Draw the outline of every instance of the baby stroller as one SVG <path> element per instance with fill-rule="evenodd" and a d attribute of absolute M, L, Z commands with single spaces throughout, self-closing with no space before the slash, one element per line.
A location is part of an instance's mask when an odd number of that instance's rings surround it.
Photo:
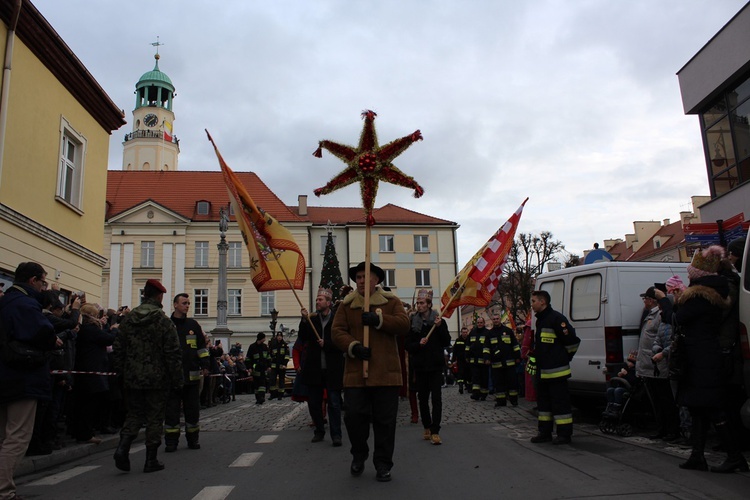
<path fill-rule="evenodd" d="M 616 434 L 623 437 L 628 437 L 632 435 L 635 426 L 642 427 L 656 415 L 652 398 L 644 382 L 640 379 L 636 379 L 634 383 L 620 377 L 612 377 L 609 385 L 616 390 L 620 388 L 624 389 L 621 404 L 609 403 L 602 414 L 599 427 L 604 434 Z"/>
<path fill-rule="evenodd" d="M 230 402 L 232 397 L 231 392 L 232 382 L 229 376 L 222 370 L 218 383 L 217 382 L 215 397 L 218 402 L 222 404 L 226 404 Z"/>

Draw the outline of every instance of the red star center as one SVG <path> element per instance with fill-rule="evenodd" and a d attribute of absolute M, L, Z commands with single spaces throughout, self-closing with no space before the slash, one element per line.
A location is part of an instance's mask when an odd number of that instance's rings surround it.
<path fill-rule="evenodd" d="M 374 172 L 376 168 L 377 164 L 377 157 L 373 154 L 369 153 L 365 153 L 360 156 L 358 162 L 360 170 L 365 174 Z"/>

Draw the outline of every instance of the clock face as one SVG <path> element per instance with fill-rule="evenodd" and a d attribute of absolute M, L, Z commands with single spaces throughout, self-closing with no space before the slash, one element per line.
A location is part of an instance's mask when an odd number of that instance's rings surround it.
<path fill-rule="evenodd" d="M 157 124 L 158 120 L 157 116 L 154 114 L 148 113 L 144 118 L 144 124 L 149 127 L 153 127 Z"/>

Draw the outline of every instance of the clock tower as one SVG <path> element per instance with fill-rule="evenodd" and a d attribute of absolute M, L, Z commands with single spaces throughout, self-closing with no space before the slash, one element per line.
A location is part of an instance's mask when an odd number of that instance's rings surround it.
<path fill-rule="evenodd" d="M 150 171 L 175 171 L 178 167 L 179 141 L 173 132 L 174 115 L 172 108 L 175 89 L 169 77 L 159 69 L 159 60 L 158 47 L 160 43 L 156 41 L 157 50 L 154 69 L 142 75 L 136 84 L 136 101 L 133 113 L 133 131 L 125 135 L 123 146 L 123 170 Z"/>

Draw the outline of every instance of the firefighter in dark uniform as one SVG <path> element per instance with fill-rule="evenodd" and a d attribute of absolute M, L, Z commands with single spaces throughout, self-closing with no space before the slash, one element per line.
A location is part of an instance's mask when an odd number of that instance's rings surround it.
<path fill-rule="evenodd" d="M 462 327 L 459 337 L 455 341 L 452 348 L 452 354 L 451 363 L 455 364 L 456 368 L 456 380 L 459 387 L 459 393 L 463 395 L 465 384 L 468 388 L 471 379 L 471 375 L 468 366 L 466 349 L 468 341 L 468 327 Z"/>
<path fill-rule="evenodd" d="M 534 350 L 537 368 L 536 379 L 537 384 L 538 434 L 530 440 L 533 444 L 551 441 L 555 444 L 570 444 L 572 433 L 572 410 L 567 380 L 571 375 L 569 363 L 581 343 L 573 327 L 563 315 L 553 310 L 550 305 L 550 295 L 545 291 L 533 291 L 531 305 L 536 317 L 535 343 Z M 557 436 L 552 439 L 553 421 L 557 428 Z"/>
<path fill-rule="evenodd" d="M 181 407 L 184 412 L 185 420 L 185 435 L 189 449 L 200 449 L 199 438 L 199 419 L 200 401 L 199 386 L 202 375 L 207 376 L 209 372 L 209 353 L 207 348 L 204 334 L 201 327 L 197 321 L 187 316 L 190 305 L 189 294 L 181 293 L 174 297 L 173 304 L 174 311 L 171 318 L 176 327 L 182 352 L 182 362 L 185 384 L 180 392 L 170 391 L 168 396 L 165 417 L 165 452 L 172 452 L 176 451 L 180 435 L 180 419 Z"/>
<path fill-rule="evenodd" d="M 280 400 L 283 398 L 285 391 L 285 377 L 287 364 L 290 359 L 290 350 L 287 342 L 284 340 L 282 332 L 277 332 L 275 337 L 269 343 L 270 369 L 269 373 L 270 399 L 276 398 Z"/>
<path fill-rule="evenodd" d="M 260 405 L 264 403 L 267 390 L 267 375 L 270 365 L 270 360 L 268 347 L 265 343 L 265 334 L 261 332 L 257 334 L 256 342 L 250 345 L 247 352 L 246 361 L 249 361 L 251 368 L 252 366 L 253 386 L 256 400 L 256 404 Z"/>
<path fill-rule="evenodd" d="M 475 326 L 470 332 L 466 346 L 466 353 L 471 375 L 471 382 L 472 400 L 486 400 L 489 393 L 488 385 L 489 373 L 488 361 L 485 356 L 488 352 L 488 349 L 485 353 L 485 346 L 487 331 L 485 327 L 485 321 L 483 317 L 478 317 Z"/>
<path fill-rule="evenodd" d="M 492 316 L 493 327 L 489 331 L 487 342 L 489 346 L 492 377 L 496 407 L 506 406 L 509 399 L 513 406 L 518 406 L 518 382 L 516 374 L 516 366 L 520 361 L 520 348 L 514 333 L 510 328 L 504 325 L 500 314 L 496 311 Z"/>

